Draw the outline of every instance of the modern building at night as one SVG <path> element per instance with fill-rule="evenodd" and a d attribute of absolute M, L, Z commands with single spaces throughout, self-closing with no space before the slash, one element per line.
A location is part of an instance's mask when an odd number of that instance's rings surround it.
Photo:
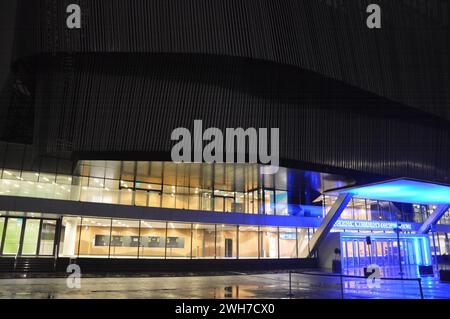
<path fill-rule="evenodd" d="M 449 57 L 448 3 L 430 0 L 430 10 L 422 11 L 411 1 L 379 1 L 385 12 L 382 30 L 368 30 L 365 23 L 367 1 L 289 1 L 155 0 L 79 1 L 82 17 L 81 29 L 68 29 L 65 24 L 67 1 L 54 0 L 17 1 L 17 8 L 10 9 L 16 20 L 13 25 L 11 71 L 0 94 L 0 271 L 62 270 L 74 260 L 87 270 L 216 269 L 279 269 L 309 267 L 330 268 L 335 249 L 339 247 L 344 268 L 350 271 L 376 262 L 385 271 L 396 271 L 400 262 L 405 269 L 415 269 L 420 265 L 438 264 L 449 253 L 450 213 L 450 147 L 450 98 Z M 280 128 L 280 170 L 274 175 L 262 175 L 261 164 L 177 163 L 171 162 L 171 132 L 178 127 L 192 128 L 199 118 L 207 128 Z"/>

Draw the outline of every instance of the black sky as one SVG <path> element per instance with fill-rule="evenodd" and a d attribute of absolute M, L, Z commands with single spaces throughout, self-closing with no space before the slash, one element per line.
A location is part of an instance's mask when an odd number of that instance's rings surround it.
<path fill-rule="evenodd" d="M 16 0 L 1 0 L 0 3 L 0 89 L 2 88 L 7 77 L 9 72 L 14 36 L 14 27 L 16 14 L 15 13 L 17 2 Z"/>

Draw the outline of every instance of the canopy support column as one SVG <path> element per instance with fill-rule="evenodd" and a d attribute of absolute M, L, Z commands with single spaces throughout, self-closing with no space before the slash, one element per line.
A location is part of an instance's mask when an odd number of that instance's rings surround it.
<path fill-rule="evenodd" d="M 339 218 L 342 212 L 353 197 L 353 194 L 349 193 L 344 193 L 339 195 L 328 213 L 323 220 L 320 226 L 314 234 L 311 239 L 309 244 L 310 248 L 310 252 L 308 254 L 307 248 L 302 253 L 300 257 L 312 256 L 317 250 L 321 243 L 325 238 L 333 227 L 335 223 Z"/>

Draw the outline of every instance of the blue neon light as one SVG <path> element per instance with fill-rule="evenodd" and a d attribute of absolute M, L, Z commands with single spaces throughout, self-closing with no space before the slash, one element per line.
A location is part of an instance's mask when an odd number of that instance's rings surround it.
<path fill-rule="evenodd" d="M 398 227 L 399 222 L 380 221 L 358 220 L 343 219 L 339 219 L 334 225 L 335 228 L 346 229 L 356 229 L 360 230 L 364 229 L 371 230 L 392 230 Z M 413 224 L 401 222 L 399 228 L 405 231 L 409 231 L 414 230 Z"/>
<path fill-rule="evenodd" d="M 334 191 L 340 193 L 348 192 L 354 194 L 355 197 L 367 198 L 369 199 L 408 203 L 429 204 L 450 204 L 450 187 L 443 185 L 424 182 L 406 179 L 398 179 L 375 184 Z"/>
<path fill-rule="evenodd" d="M 431 252 L 430 250 L 428 238 L 424 237 L 422 237 L 422 242 L 424 251 L 423 252 L 423 256 L 425 257 L 425 261 L 424 264 L 426 265 L 430 265 L 431 256 Z"/>
<path fill-rule="evenodd" d="M 414 238 L 414 247 L 416 259 L 416 264 L 420 265 L 421 263 L 422 265 L 422 257 L 419 251 L 419 244 L 420 240 L 418 238 Z"/>

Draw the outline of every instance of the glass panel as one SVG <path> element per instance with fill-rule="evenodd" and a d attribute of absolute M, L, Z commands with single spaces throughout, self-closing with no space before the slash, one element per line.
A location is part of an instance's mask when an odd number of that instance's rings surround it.
<path fill-rule="evenodd" d="M 53 255 L 54 242 L 55 238 L 56 228 L 56 221 L 54 220 L 43 220 L 42 223 L 42 227 L 40 236 L 40 242 L 39 255 Z"/>
<path fill-rule="evenodd" d="M 133 205 L 133 192 L 131 188 L 122 188 L 119 195 L 120 197 L 120 204 L 127 205 Z"/>
<path fill-rule="evenodd" d="M 162 203 L 162 207 L 167 208 L 175 208 L 175 193 L 176 191 L 175 186 L 166 186 L 166 184 L 163 188 L 163 194 Z"/>
<path fill-rule="evenodd" d="M 23 236 L 22 255 L 35 255 L 36 253 L 39 235 L 40 220 L 38 219 L 27 219 L 26 221 L 24 237 Z"/>
<path fill-rule="evenodd" d="M 165 249 L 166 227 L 166 223 L 145 221 L 143 220 L 141 223 L 140 237 L 140 241 L 139 258 L 165 258 Z"/>
<path fill-rule="evenodd" d="M 222 197 L 214 197 L 214 211 L 219 212 L 224 212 L 224 198 Z"/>
<path fill-rule="evenodd" d="M 197 188 L 190 188 L 189 205 L 189 209 L 196 210 L 200 209 L 200 200 L 199 189 Z"/>
<path fill-rule="evenodd" d="M 112 257 L 126 256 L 127 257 L 137 258 L 139 242 L 139 221 L 127 220 L 112 220 L 111 242 L 110 255 Z"/>
<path fill-rule="evenodd" d="M 288 170 L 289 169 L 280 167 L 278 171 L 275 175 L 274 177 L 275 179 L 275 188 L 282 190 L 287 190 L 288 172 Z"/>
<path fill-rule="evenodd" d="M 167 230 L 167 241 L 166 239 L 167 247 L 166 252 L 167 254 L 167 258 L 190 258 L 191 254 L 191 223 L 185 223 L 187 224 L 169 222 Z"/>
<path fill-rule="evenodd" d="M 21 234 L 22 228 L 23 219 L 21 218 L 8 218 L 7 223 L 6 233 L 5 237 L 5 241 L 3 250 L 3 254 L 17 254 L 18 252 Z"/>
<path fill-rule="evenodd" d="M 165 185 L 176 185 L 176 163 L 168 162 L 164 162 L 163 165 L 163 178 L 164 176 L 163 183 Z"/>
<path fill-rule="evenodd" d="M 105 182 L 105 187 L 102 191 L 102 202 L 105 203 L 119 204 L 120 202 L 119 193 L 120 195 L 119 186 L 119 182 L 118 180 L 114 180 L 106 179 Z"/>
<path fill-rule="evenodd" d="M 162 173 L 163 163 L 161 162 L 151 162 L 150 167 L 151 174 L 149 178 L 148 179 L 149 182 L 158 184 L 162 184 Z"/>
<path fill-rule="evenodd" d="M 276 194 L 276 215 L 282 215 L 287 216 L 288 214 L 288 196 L 286 191 L 278 191 L 277 189 Z"/>
<path fill-rule="evenodd" d="M 367 200 L 367 207 L 369 220 L 380 220 L 381 218 L 381 216 L 379 212 L 379 206 L 377 201 Z"/>
<path fill-rule="evenodd" d="M 258 258 L 259 254 L 258 253 L 258 227 L 246 226 L 239 226 L 239 258 Z"/>
<path fill-rule="evenodd" d="M 259 213 L 259 194 L 257 190 L 253 191 L 253 198 L 251 203 L 253 204 L 252 209 L 252 213 L 257 214 Z"/>
<path fill-rule="evenodd" d="M 121 162 L 119 161 L 106 161 L 105 164 L 106 165 L 105 172 L 105 178 L 110 179 L 116 179 L 116 180 L 120 179 L 120 172 Z"/>
<path fill-rule="evenodd" d="M 364 199 L 358 199 L 354 198 L 353 200 L 354 212 L 354 218 L 358 220 L 365 220 L 367 219 L 366 210 L 366 203 Z"/>
<path fill-rule="evenodd" d="M 216 240 L 217 258 L 237 258 L 237 226 L 217 225 L 217 238 Z"/>
<path fill-rule="evenodd" d="M 135 205 L 138 206 L 147 206 L 147 191 L 145 191 L 137 190 L 135 194 Z"/>
<path fill-rule="evenodd" d="M 353 198 L 348 204 L 343 211 L 340 216 L 341 219 L 354 219 L 354 215 L 353 213 L 354 211 Z"/>
<path fill-rule="evenodd" d="M 131 161 L 124 161 L 122 162 L 121 179 L 125 181 L 134 181 L 135 177 L 135 162 Z"/>
<path fill-rule="evenodd" d="M 242 193 L 237 192 L 236 195 L 236 200 L 232 208 L 232 212 L 242 213 L 248 211 L 245 211 L 244 202 L 245 195 Z"/>
<path fill-rule="evenodd" d="M 211 193 L 213 192 L 206 190 L 201 190 L 201 210 L 211 210 L 212 208 L 212 204 Z"/>
<path fill-rule="evenodd" d="M 81 236 L 80 239 L 79 256 L 96 256 L 100 257 L 109 255 L 110 233 L 111 223 L 111 219 L 82 218 Z"/>
<path fill-rule="evenodd" d="M 153 207 L 160 207 L 161 205 L 161 192 L 153 191 L 149 191 L 148 194 L 149 198 L 148 199 L 148 206 Z"/>
<path fill-rule="evenodd" d="M 273 215 L 274 213 L 275 202 L 274 201 L 274 191 L 268 190 L 264 190 L 264 200 L 265 210 L 265 214 L 269 215 Z"/>
<path fill-rule="evenodd" d="M 279 240 L 280 254 L 280 258 L 297 258 L 296 235 L 296 229 L 294 228 L 285 228 L 281 227 L 280 229 L 279 227 Z"/>
<path fill-rule="evenodd" d="M 234 205 L 234 198 L 228 197 L 225 198 L 225 204 L 224 202 L 225 207 L 223 208 L 225 208 L 225 212 L 233 212 L 234 210 L 233 211 Z"/>
<path fill-rule="evenodd" d="M 261 238 L 260 242 L 261 244 L 260 253 L 260 257 L 263 258 L 278 258 L 278 231 L 276 227 L 261 227 L 260 230 Z"/>
<path fill-rule="evenodd" d="M 385 201 L 379 201 L 379 219 L 384 220 L 390 221 L 391 219 L 390 207 L 390 203 Z"/>
<path fill-rule="evenodd" d="M 298 244 L 298 254 L 299 258 L 306 258 L 309 253 L 309 249 L 308 242 L 309 244 L 308 228 L 298 228 L 297 231 L 297 235 L 298 241 L 297 246 Z"/>
<path fill-rule="evenodd" d="M 177 187 L 176 196 L 176 208 L 179 209 L 189 209 L 189 188 L 185 187 Z"/>
<path fill-rule="evenodd" d="M 151 171 L 151 162 L 137 162 L 136 178 L 136 182 L 151 182 L 151 177 L 150 179 Z"/>
<path fill-rule="evenodd" d="M 193 229 L 192 255 L 193 258 L 215 258 L 215 225 L 201 224 L 194 224 Z"/>
<path fill-rule="evenodd" d="M 38 180 L 39 175 L 38 173 L 30 172 L 22 172 L 22 177 L 24 181 L 26 181 L 37 182 Z"/>
<path fill-rule="evenodd" d="M 62 221 L 61 234 L 60 238 L 59 251 L 59 255 L 65 257 L 72 257 L 77 255 L 79 239 L 81 227 L 81 217 L 64 217 Z"/>

